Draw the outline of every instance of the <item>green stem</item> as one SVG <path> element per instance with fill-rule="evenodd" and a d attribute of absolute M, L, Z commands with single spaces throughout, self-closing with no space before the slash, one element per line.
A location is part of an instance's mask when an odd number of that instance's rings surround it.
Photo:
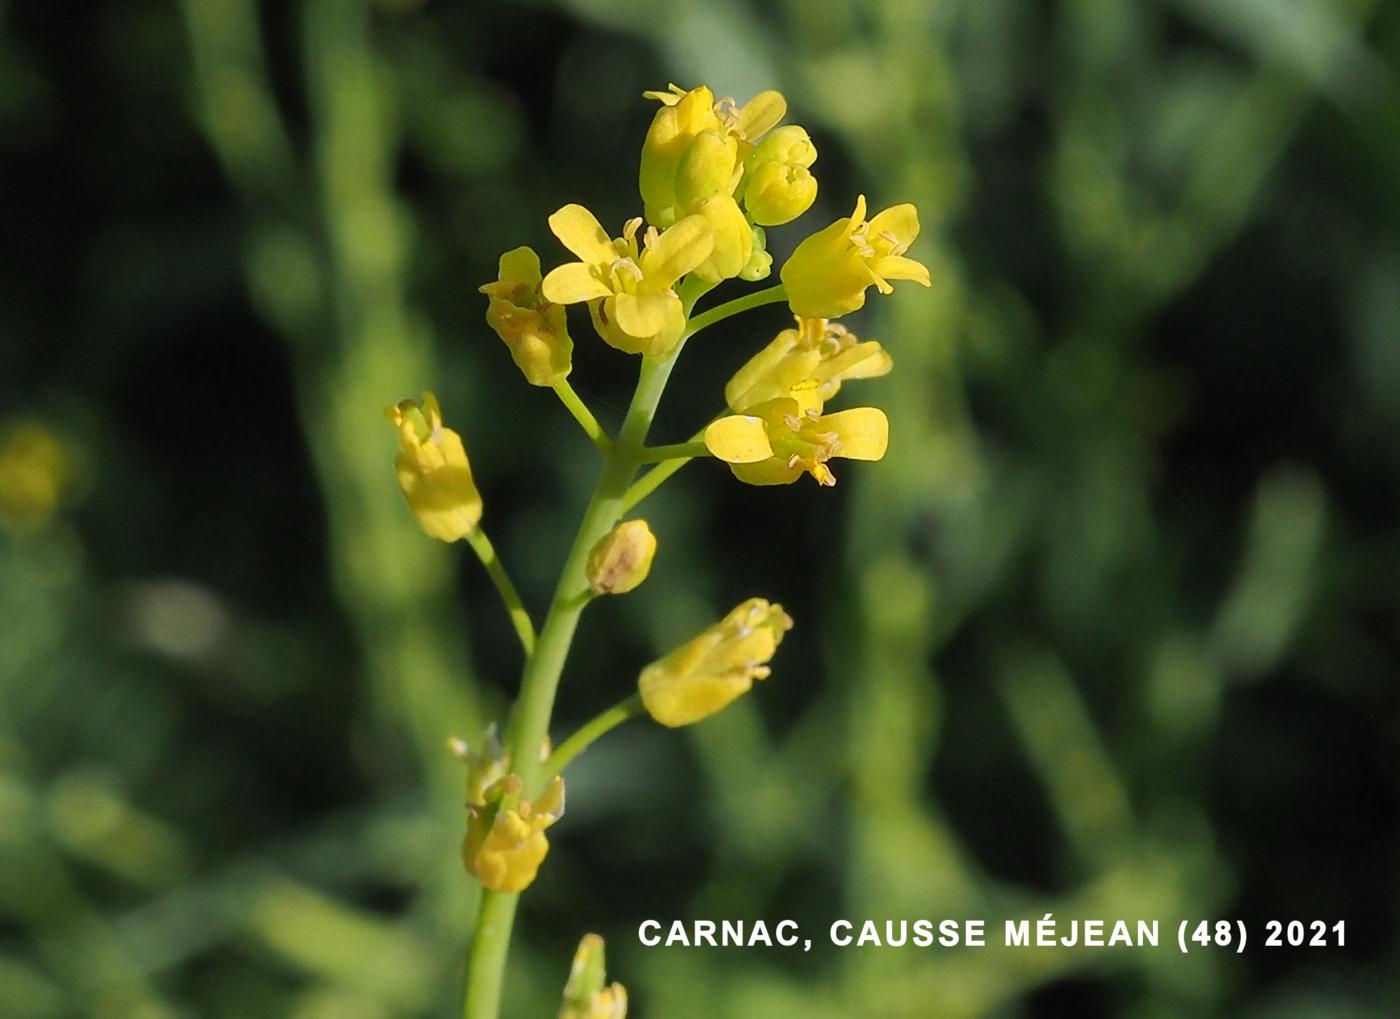
<path fill-rule="evenodd" d="M 612 529 L 622 513 L 624 497 L 637 469 L 638 459 L 669 376 L 685 342 L 684 338 L 666 355 L 643 358 L 638 384 L 616 443 L 605 456 L 604 465 L 569 552 L 533 654 L 527 660 L 508 735 L 508 749 L 525 798 L 536 794 L 545 776 L 538 752 L 545 739 L 557 688 L 581 612 L 590 599 L 584 567 L 591 547 Z M 496 1019 L 517 895 L 484 892 L 467 967 L 463 1019 Z M 698 286 L 685 295 L 687 312 L 705 288 Z"/>
<path fill-rule="evenodd" d="M 623 512 L 628 513 L 689 462 L 691 458 L 679 458 L 666 461 L 654 467 L 629 487 L 623 501 Z"/>
<path fill-rule="evenodd" d="M 519 595 L 488 537 L 480 527 L 475 527 L 465 536 L 486 570 L 506 608 L 527 658 L 533 653 L 536 640 L 536 633 L 531 619 Z"/>
<path fill-rule="evenodd" d="M 709 455 L 708 450 L 703 442 L 696 441 L 682 443 L 648 447 L 641 451 L 638 460 L 642 463 L 656 463 L 680 459 L 686 460 Z"/>
<path fill-rule="evenodd" d="M 482 895 L 478 909 L 476 927 L 467 958 L 467 978 L 463 1011 L 463 1019 L 496 1019 L 499 1013 L 502 981 L 519 893 L 502 893 L 485 890 Z"/>
<path fill-rule="evenodd" d="M 719 305 L 691 319 L 686 336 L 691 336 L 718 322 L 748 310 L 768 304 L 780 302 L 788 299 L 785 288 L 781 283 L 774 286 L 739 297 Z"/>
<path fill-rule="evenodd" d="M 660 462 L 630 486 L 623 500 L 623 513 L 628 513 L 696 456 L 685 456 Z M 702 427 L 690 438 L 689 443 L 703 445 L 702 441 L 706 428 Z M 712 423 L 728 411 L 722 411 L 711 419 Z M 703 455 L 708 455 L 707 449 Z"/>
<path fill-rule="evenodd" d="M 620 724 L 645 712 L 645 708 L 639 694 L 634 695 L 610 707 L 596 716 L 576 731 L 555 749 L 544 763 L 541 777 L 546 781 L 562 771 L 583 751 L 603 735 Z"/>
<path fill-rule="evenodd" d="M 565 406 L 594 444 L 606 456 L 611 452 L 613 444 L 611 438 L 567 380 L 561 380 L 552 387 L 561 402 Z"/>

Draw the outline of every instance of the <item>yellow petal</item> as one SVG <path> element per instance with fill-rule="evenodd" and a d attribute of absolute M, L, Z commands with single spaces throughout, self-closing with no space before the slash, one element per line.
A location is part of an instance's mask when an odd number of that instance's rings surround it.
<path fill-rule="evenodd" d="M 878 341 L 871 340 L 859 343 L 838 355 L 829 362 L 831 368 L 844 379 L 867 379 L 882 376 L 889 373 L 893 366 L 892 358 Z"/>
<path fill-rule="evenodd" d="M 848 232 L 859 227 L 864 222 L 866 213 L 866 197 L 862 194 L 858 196 L 854 210 L 851 216 L 847 222 Z"/>
<path fill-rule="evenodd" d="M 777 459 L 770 459 L 758 463 L 746 464 L 731 464 L 730 469 L 734 476 L 743 483 L 758 486 L 771 486 L 791 484 L 804 474 L 802 467 L 789 467 L 784 461 Z"/>
<path fill-rule="evenodd" d="M 848 459 L 873 461 L 882 459 L 886 452 L 888 443 L 888 420 L 884 412 L 876 408 L 855 408 L 821 417 L 817 425 L 821 430 L 835 432 L 840 439 L 840 448 L 836 455 Z"/>
<path fill-rule="evenodd" d="M 583 262 L 575 262 L 556 267 L 544 278 L 541 291 L 547 300 L 557 304 L 570 304 L 609 296 L 613 293 L 608 286 L 598 279 L 592 266 Z"/>
<path fill-rule="evenodd" d="M 747 141 L 753 142 L 779 123 L 787 112 L 787 105 L 784 96 L 775 90 L 767 90 L 755 96 L 738 111 L 738 122 L 737 127 Z"/>
<path fill-rule="evenodd" d="M 886 279 L 912 280 L 926 287 L 931 286 L 930 273 L 926 266 L 916 260 L 901 256 L 892 255 L 878 259 L 873 266 L 875 273 Z"/>
<path fill-rule="evenodd" d="M 679 130 L 682 134 L 693 136 L 703 131 L 719 127 L 720 123 L 714 111 L 714 95 L 708 86 L 701 85 L 680 97 L 675 106 Z"/>
<path fill-rule="evenodd" d="M 917 238 L 920 228 L 916 209 L 914 205 L 907 203 L 895 206 L 878 213 L 869 223 L 868 236 L 872 243 L 876 243 L 881 235 L 885 234 L 895 239 L 900 244 L 907 245 Z"/>
<path fill-rule="evenodd" d="M 725 386 L 725 401 L 732 410 L 743 411 L 755 404 L 778 396 L 787 395 L 781 389 L 781 383 L 777 377 L 784 362 L 797 342 L 799 334 L 794 328 L 782 331 L 766 346 L 756 354 L 738 370 Z"/>
<path fill-rule="evenodd" d="M 617 295 L 611 306 L 618 327 L 628 334 L 637 337 L 649 337 L 663 330 L 668 323 L 671 302 L 680 300 L 670 292 L 661 294 L 636 295 L 624 294 Z"/>
<path fill-rule="evenodd" d="M 654 290 L 669 290 L 680 277 L 691 271 L 709 257 L 714 244 L 713 232 L 704 216 L 695 215 L 685 217 L 663 232 L 656 241 L 641 254 L 641 266 L 647 288 Z"/>
<path fill-rule="evenodd" d="M 717 282 L 737 276 L 748 262 L 752 252 L 753 234 L 751 227 L 734 198 L 726 194 L 717 194 L 699 203 L 695 209 L 711 227 L 714 246 L 708 257 L 692 268 L 696 275 L 711 282 Z"/>
<path fill-rule="evenodd" d="M 610 265 L 616 256 L 611 240 L 592 213 L 579 204 L 569 204 L 556 211 L 548 220 L 551 230 L 564 245 L 584 262 L 594 265 Z"/>
<path fill-rule="evenodd" d="M 744 464 L 758 462 L 772 458 L 774 454 L 768 436 L 766 425 L 761 418 L 751 415 L 734 415 L 721 418 L 707 426 L 704 435 L 704 443 L 714 456 L 731 464 Z"/>
<path fill-rule="evenodd" d="M 688 208 L 702 200 L 728 189 L 734 176 L 738 147 L 737 139 L 718 130 L 709 130 L 697 135 L 686 147 L 677 167 L 674 197 L 679 207 Z"/>
<path fill-rule="evenodd" d="M 524 283 L 533 286 L 539 284 L 541 277 L 540 259 L 533 249 L 527 246 L 520 246 L 501 255 L 499 261 L 499 278 L 501 282 Z"/>

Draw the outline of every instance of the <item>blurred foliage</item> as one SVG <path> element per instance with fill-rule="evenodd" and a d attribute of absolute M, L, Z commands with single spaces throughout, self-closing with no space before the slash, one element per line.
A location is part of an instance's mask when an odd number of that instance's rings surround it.
<path fill-rule="evenodd" d="M 780 87 L 817 142 L 822 193 L 804 228 L 844 215 L 856 191 L 920 206 L 936 288 L 875 302 L 851 323 L 895 352 L 896 372 L 870 386 L 895 423 L 888 460 L 846 473 L 837 492 L 749 490 L 709 463 L 693 465 L 647 506 L 662 546 L 646 589 L 591 610 L 559 704 L 558 736 L 629 689 L 640 663 L 750 593 L 782 599 L 799 624 L 760 692 L 682 736 L 633 722 L 579 760 L 549 863 L 524 903 L 508 986 L 510 1015 L 552 1015 L 579 934 L 598 930 L 640 1016 L 1391 1016 L 1400 1008 L 1396 881 L 1400 638 L 1400 7 L 1368 0 L 896 0 L 507 3 L 185 0 L 174 4 L 0 4 L 0 239 L 0 1010 L 8 1017 L 403 1017 L 453 1014 L 474 894 L 457 857 L 462 775 L 444 740 L 474 733 L 512 696 L 517 666 L 511 630 L 470 557 L 422 537 L 394 487 L 383 406 L 432 385 L 470 447 L 492 534 L 533 605 L 541 605 L 590 480 L 591 451 L 547 393 L 522 386 L 475 293 L 502 250 L 525 242 L 558 259 L 544 216 L 577 199 L 614 224 L 633 214 L 645 88 L 709 81 L 723 95 Z M 1173 951 L 823 949 L 832 918 L 1033 917 L 1346 919 L 1348 948 L 1183 956 Z M 681 440 L 716 408 L 723 379 L 785 322 L 771 307 L 691 345 L 656 439 Z M 642 949 L 639 919 L 794 917 L 818 941 L 812 952 Z M 607 419 L 620 415 L 634 367 L 580 330 L 574 384 Z M 780 258 L 801 233 L 772 231 Z"/>

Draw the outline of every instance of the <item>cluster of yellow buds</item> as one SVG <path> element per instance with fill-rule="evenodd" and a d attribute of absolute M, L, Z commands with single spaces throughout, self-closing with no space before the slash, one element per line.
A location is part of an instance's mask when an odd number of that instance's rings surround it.
<path fill-rule="evenodd" d="M 626 990 L 621 983 L 615 982 L 606 986 L 605 951 L 604 941 L 599 935 L 590 933 L 581 940 L 573 960 L 569 977 L 565 987 L 558 1019 L 625 1019 L 628 1002 Z"/>

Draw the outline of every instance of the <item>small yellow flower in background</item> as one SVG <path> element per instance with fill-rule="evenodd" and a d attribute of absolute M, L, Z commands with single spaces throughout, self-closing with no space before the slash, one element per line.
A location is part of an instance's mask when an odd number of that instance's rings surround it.
<path fill-rule="evenodd" d="M 759 144 L 748 160 L 744 190 L 744 202 L 753 223 L 764 226 L 775 226 L 790 222 L 808 210 L 815 200 L 818 188 L 816 178 L 808 171 L 818 156 L 806 129 L 793 125 L 776 128 Z"/>
<path fill-rule="evenodd" d="M 484 792 L 484 805 L 471 805 L 466 836 L 462 848 L 463 859 L 469 872 L 476 876 L 483 886 L 496 892 L 520 892 L 533 882 L 550 846 L 543 832 L 563 815 L 565 803 L 564 782 L 557 775 L 542 794 L 533 801 L 519 800 L 520 782 L 516 776 L 510 775 L 496 782 Z"/>
<path fill-rule="evenodd" d="M 734 476 L 747 484 L 768 485 L 789 484 L 806 472 L 825 487 L 837 483 L 826 462 L 834 458 L 872 461 L 882 459 L 888 446 L 888 419 L 878 408 L 858 408 L 822 415 L 814 384 L 801 395 L 807 399 L 789 397 L 773 399 L 750 408 L 743 414 L 722 417 L 708 426 L 704 434 L 705 445 L 714 456 L 728 463 Z"/>
<path fill-rule="evenodd" d="M 815 380 L 817 397 L 822 403 L 835 397 L 844 381 L 882 376 L 892 370 L 892 358 L 877 340 L 861 341 L 841 324 L 824 319 L 796 318 L 797 328 L 782 331 L 769 344 L 746 363 L 725 386 L 725 398 L 728 406 L 737 413 L 775 398 L 789 397 L 805 383 Z"/>
<path fill-rule="evenodd" d="M 623 984 L 616 982 L 604 988 L 606 978 L 604 941 L 599 935 L 590 933 L 581 940 L 573 960 L 558 1019 L 625 1019 L 627 1008 L 627 995 Z"/>
<path fill-rule="evenodd" d="M 688 725 L 716 713 L 750 689 L 754 680 L 766 678 L 771 672 L 767 664 L 793 621 L 780 606 L 754 597 L 740 604 L 721 620 L 685 644 L 645 668 L 639 676 L 639 689 L 645 708 L 654 720 L 669 727 Z"/>
<path fill-rule="evenodd" d="M 488 324 L 507 345 L 515 362 L 531 385 L 552 387 L 570 374 L 573 343 L 568 333 L 564 308 L 544 299 L 540 287 L 542 280 L 539 256 L 529 246 L 521 246 L 503 254 L 499 260 L 498 282 L 483 284 L 478 290 L 490 298 L 486 319 Z"/>
<path fill-rule="evenodd" d="M 626 223 L 622 238 L 610 239 L 591 212 L 573 203 L 556 211 L 548 220 L 552 231 L 581 261 L 558 266 L 545 276 L 541 288 L 546 299 L 557 304 L 588 302 L 595 327 L 606 343 L 626 352 L 653 355 L 664 354 L 675 346 L 686 326 L 682 302 L 672 288 L 678 280 L 709 258 L 714 245 L 714 234 L 703 216 L 688 216 L 660 233 L 653 227 L 646 230 L 640 249 L 636 238 L 642 222 L 639 218 Z"/>
<path fill-rule="evenodd" d="M 586 575 L 592 590 L 598 594 L 621 594 L 629 592 L 639 586 L 648 576 L 657 546 L 657 541 L 646 520 L 636 519 L 621 523 L 596 543 L 590 552 L 586 566 Z"/>
<path fill-rule="evenodd" d="M 37 425 L 21 424 L 10 427 L 0 440 L 0 524 L 19 532 L 39 531 L 48 522 L 69 485 L 72 473 L 68 455 L 61 441 L 49 431 Z"/>
<path fill-rule="evenodd" d="M 793 314 L 808 318 L 836 318 L 863 307 L 866 289 L 873 284 L 884 295 L 894 290 L 889 280 L 912 280 L 926 286 L 932 285 L 927 267 L 904 254 L 920 232 L 916 209 L 911 203 L 894 206 L 865 221 L 866 201 L 861 195 L 851 216 L 839 220 L 802 241 L 780 271 Z"/>
<path fill-rule="evenodd" d="M 482 500 L 474 483 L 461 438 L 456 432 L 443 426 L 439 404 L 434 394 L 425 391 L 421 409 L 413 400 L 404 400 L 384 412 L 399 432 L 400 452 L 395 462 L 399 485 L 424 530 L 431 536 L 447 542 L 459 540 L 476 526 L 482 515 Z"/>

